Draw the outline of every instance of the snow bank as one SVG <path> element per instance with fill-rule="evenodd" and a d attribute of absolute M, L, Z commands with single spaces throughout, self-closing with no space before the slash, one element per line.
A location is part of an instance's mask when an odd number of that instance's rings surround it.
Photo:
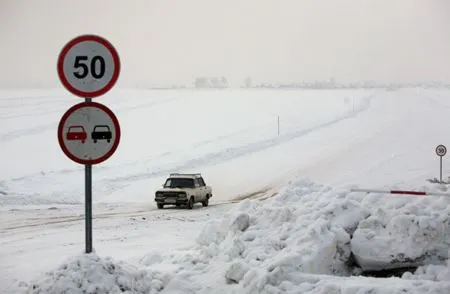
<path fill-rule="evenodd" d="M 69 289 L 76 293 L 114 293 L 124 291 L 130 293 L 196 293 L 200 294 L 221 293 L 394 293 L 450 293 L 450 270 L 448 265 L 422 267 L 414 274 L 405 274 L 403 279 L 397 278 L 379 279 L 356 276 L 352 255 L 353 245 L 360 256 L 376 252 L 375 259 L 394 253 L 409 252 L 418 256 L 430 248 L 439 248 L 431 244 L 440 244 L 439 252 L 443 254 L 445 245 L 439 235 L 446 232 L 446 220 L 445 215 L 448 211 L 448 199 L 399 197 L 354 193 L 335 189 L 305 181 L 292 182 L 275 196 L 264 200 L 245 200 L 229 211 L 224 219 L 213 219 L 206 224 L 196 239 L 195 245 L 189 249 L 166 254 L 152 252 L 140 259 L 140 267 L 114 262 L 110 259 L 102 259 L 95 255 L 86 255 L 75 258 L 60 268 L 34 283 L 34 293 L 62 292 Z M 391 237 L 377 226 L 372 224 L 381 222 L 386 223 L 386 232 L 391 232 Z M 375 243 L 361 241 L 370 231 Z M 417 244 L 426 246 L 421 248 L 409 247 Z M 384 243 L 382 235 L 387 240 L 396 240 Z M 432 237 L 424 236 L 425 231 Z"/>
<path fill-rule="evenodd" d="M 337 191 L 305 181 L 291 183 L 276 196 L 262 201 L 244 200 L 222 220 L 211 220 L 197 237 L 197 247 L 189 255 L 179 256 L 172 256 L 172 262 L 181 266 L 165 288 L 170 293 L 186 293 L 185 291 L 199 293 L 253 293 L 276 293 L 293 291 L 298 292 L 299 286 L 305 282 L 305 274 L 322 274 L 344 276 L 351 274 L 351 268 L 347 264 L 351 256 L 350 245 L 350 238 L 358 223 L 369 215 L 369 211 L 361 206 L 356 199 L 352 199 L 345 191 Z M 158 260 L 152 256 L 148 259 L 153 261 Z M 157 266 L 157 262 L 150 265 Z"/>
<path fill-rule="evenodd" d="M 276 196 L 263 201 L 246 200 L 242 202 L 223 219 L 209 221 L 197 238 L 197 247 L 187 255 L 171 255 L 171 263 L 180 265 L 165 288 L 170 293 L 336 293 L 342 291 L 346 293 L 395 293 L 401 292 L 416 293 L 448 293 L 450 289 L 450 279 L 445 282 L 422 281 L 395 278 L 379 279 L 357 276 L 347 277 L 360 272 L 353 267 L 351 239 L 360 224 L 380 211 L 388 211 L 400 218 L 399 208 L 403 206 L 425 204 L 418 200 L 406 197 L 396 198 L 358 193 L 350 193 L 346 190 L 336 190 L 306 181 L 299 181 L 291 183 Z M 432 216 L 433 206 L 444 208 L 447 199 L 428 199 L 428 210 Z M 158 266 L 157 258 L 152 257 L 151 267 Z M 417 217 L 425 208 L 418 206 Z M 384 247 L 388 252 L 396 249 Z M 441 215 L 438 209 L 434 216 Z M 371 251 L 372 245 L 366 249 Z"/>
<path fill-rule="evenodd" d="M 368 216 L 369 212 L 353 200 L 344 198 L 345 194 L 341 194 L 342 198 L 329 188 L 302 181 L 292 185 L 282 191 L 279 196 L 263 201 L 245 201 L 223 221 L 219 222 L 215 221 L 208 224 L 197 238 L 197 242 L 202 246 L 202 250 L 211 257 L 217 257 L 225 262 L 240 259 L 246 267 L 266 268 L 270 271 L 281 269 L 285 271 L 297 271 L 316 274 L 330 274 L 347 275 L 346 266 L 342 263 L 350 258 L 350 233 L 355 229 L 359 221 Z"/>
<path fill-rule="evenodd" d="M 101 294 L 114 293 L 155 293 L 159 292 L 167 281 L 163 275 L 147 270 L 138 269 L 137 267 L 123 262 L 117 262 L 109 258 L 101 258 L 95 254 L 84 254 L 70 259 L 54 271 L 47 273 L 29 286 L 29 293 L 68 293 L 72 294 L 83 293 Z"/>
<path fill-rule="evenodd" d="M 362 204 L 372 208 L 370 217 L 360 222 L 358 227 L 353 236 L 351 244 L 353 254 L 363 270 L 372 270 L 391 269 L 400 267 L 415 266 L 431 263 L 441 263 L 447 259 L 450 246 L 450 198 L 440 197 L 393 196 L 389 195 L 372 194 L 368 196 Z M 429 187 L 422 187 L 426 190 L 437 189 L 430 185 Z"/>

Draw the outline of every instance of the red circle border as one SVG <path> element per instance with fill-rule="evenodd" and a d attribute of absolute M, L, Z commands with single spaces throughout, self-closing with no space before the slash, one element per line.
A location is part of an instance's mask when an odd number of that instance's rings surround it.
<path fill-rule="evenodd" d="M 117 118 L 113 112 L 109 108 L 102 104 L 95 102 L 82 102 L 73 106 L 66 111 L 59 122 L 57 134 L 58 136 L 58 141 L 61 148 L 65 155 L 75 162 L 81 164 L 88 164 L 93 165 L 98 164 L 107 160 L 114 154 L 117 149 L 120 142 L 121 136 L 120 124 Z M 96 159 L 85 160 L 77 157 L 72 154 L 65 145 L 63 138 L 64 136 L 63 131 L 64 125 L 69 116 L 74 112 L 85 107 L 92 107 L 97 108 L 105 112 L 111 117 L 116 133 L 112 148 L 104 155 Z"/>
<path fill-rule="evenodd" d="M 444 145 L 440 144 L 442 145 L 438 145 L 435 150 L 436 154 L 441 157 L 445 156 L 447 152 L 447 149 Z M 443 147 L 445 151 L 443 155 L 441 155 L 438 153 L 438 149 L 439 147 Z"/>
<path fill-rule="evenodd" d="M 100 96 L 106 93 L 113 88 L 116 83 L 118 79 L 120 74 L 121 68 L 120 58 L 116 50 L 112 44 L 107 40 L 97 35 L 82 35 L 73 39 L 66 44 L 63 48 L 58 57 L 57 66 L 58 77 L 63 85 L 68 91 L 77 96 L 84 98 L 95 98 Z M 81 42 L 85 42 L 86 41 L 92 41 L 97 42 L 106 47 L 111 54 L 113 58 L 114 64 L 114 71 L 111 80 L 102 88 L 96 91 L 92 92 L 84 92 L 77 89 L 72 86 L 68 81 L 64 73 L 63 66 L 65 57 L 70 49 L 74 46 Z"/>

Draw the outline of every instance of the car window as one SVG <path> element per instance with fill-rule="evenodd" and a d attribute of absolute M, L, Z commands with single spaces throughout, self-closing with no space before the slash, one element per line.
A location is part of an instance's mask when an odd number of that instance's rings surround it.
<path fill-rule="evenodd" d="M 164 186 L 164 187 L 169 188 L 193 188 L 194 186 L 194 180 L 191 178 L 171 178 L 167 180 Z"/>
<path fill-rule="evenodd" d="M 200 186 L 205 186 L 205 182 L 204 182 L 203 178 L 198 178 L 198 182 Z"/>
<path fill-rule="evenodd" d="M 78 127 L 71 127 L 70 126 L 69 131 L 76 132 L 82 132 L 84 131 L 82 127 L 76 126 Z"/>
<path fill-rule="evenodd" d="M 164 187 L 170 187 L 171 185 L 171 179 L 167 179 L 164 185 Z"/>
<path fill-rule="evenodd" d="M 94 130 L 97 131 L 109 131 L 109 128 L 106 126 L 95 126 Z"/>

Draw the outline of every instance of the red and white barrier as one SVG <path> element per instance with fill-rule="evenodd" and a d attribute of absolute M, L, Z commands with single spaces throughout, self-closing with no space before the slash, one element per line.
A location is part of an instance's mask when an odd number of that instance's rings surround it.
<path fill-rule="evenodd" d="M 351 189 L 352 192 L 361 192 L 374 193 L 395 194 L 409 195 L 424 196 L 446 196 L 450 197 L 450 193 L 427 192 L 419 191 L 415 191 L 395 190 L 382 190 L 362 189 Z"/>

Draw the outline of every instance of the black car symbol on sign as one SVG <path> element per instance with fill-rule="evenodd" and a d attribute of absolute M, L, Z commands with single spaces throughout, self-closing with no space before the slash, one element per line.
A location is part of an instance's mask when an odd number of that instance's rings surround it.
<path fill-rule="evenodd" d="M 112 133 L 110 130 L 109 126 L 105 125 L 96 125 L 93 130 L 91 134 L 91 137 L 94 143 L 97 143 L 97 140 L 106 140 L 109 144 L 112 138 Z"/>

